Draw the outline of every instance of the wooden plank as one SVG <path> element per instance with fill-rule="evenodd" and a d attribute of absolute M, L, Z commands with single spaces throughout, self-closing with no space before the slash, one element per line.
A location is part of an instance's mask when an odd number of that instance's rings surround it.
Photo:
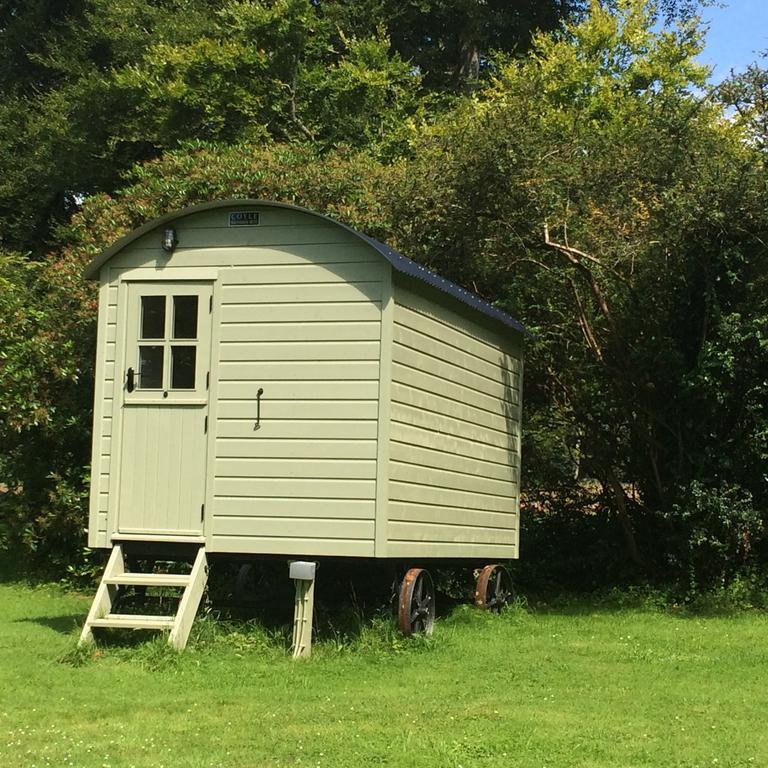
<path fill-rule="evenodd" d="M 443 507 L 443 506 L 474 510 L 504 512 L 515 513 L 515 498 L 487 495 L 476 493 L 399 481 L 390 479 L 390 502 L 410 502 Z"/>
<path fill-rule="evenodd" d="M 346 479 L 374 479 L 376 475 L 376 461 L 368 459 L 319 459 L 249 458 L 244 459 L 220 458 L 215 461 L 214 471 L 217 478 L 291 478 L 304 479 L 323 478 Z"/>
<path fill-rule="evenodd" d="M 325 420 L 267 420 L 258 432 L 259 438 L 293 439 L 377 439 L 377 421 Z M 249 438 L 254 436 L 254 419 L 219 419 L 216 424 L 217 436 L 225 438 Z"/>
<path fill-rule="evenodd" d="M 395 402 L 392 402 L 392 421 L 417 426 L 435 433 L 433 445 L 439 447 L 444 434 L 474 441 L 478 443 L 490 445 L 510 451 L 514 450 L 516 443 L 514 432 L 506 433 L 466 421 L 460 421 L 455 418 Z"/>
<path fill-rule="evenodd" d="M 231 268 L 222 275 L 222 284 L 226 287 L 237 285 L 257 289 L 267 285 L 284 284 L 288 285 L 332 283 L 381 282 L 384 271 L 384 264 L 380 261 L 352 262 L 346 261 L 318 263 L 301 263 L 285 265 L 247 266 Z"/>
<path fill-rule="evenodd" d="M 355 301 L 368 302 L 381 300 L 381 282 L 375 280 L 350 283 L 330 283 L 288 284 L 264 284 L 256 286 L 222 285 L 222 303 L 227 304 L 284 304 L 301 305 L 305 303 L 328 302 L 346 302 Z"/>
<path fill-rule="evenodd" d="M 498 559 L 517 559 L 518 551 L 514 544 L 472 544 L 463 542 L 395 541 L 390 540 L 388 548 L 388 556 L 392 558 L 421 560 L 425 558 L 470 558 L 491 561 Z"/>
<path fill-rule="evenodd" d="M 106 616 L 95 620 L 90 623 L 93 628 L 118 628 L 139 630 L 150 629 L 171 629 L 174 623 L 174 618 L 169 616 L 149 615 L 127 614 L 109 614 Z"/>
<path fill-rule="evenodd" d="M 223 325 L 221 331 L 221 339 L 223 343 L 238 342 L 327 342 L 380 341 L 380 323 L 376 320 L 361 322 L 306 322 L 302 321 L 277 323 L 271 322 L 256 322 L 232 323 Z"/>
<path fill-rule="evenodd" d="M 216 515 L 212 521 L 212 537 L 223 536 L 294 538 L 299 536 L 305 539 L 338 539 L 354 541 L 374 538 L 374 524 L 372 520 L 299 518 L 277 518 L 268 516 L 254 517 L 250 516 L 234 517 Z"/>
<path fill-rule="evenodd" d="M 214 497 L 212 508 L 212 519 L 219 516 L 262 517 L 267 511 L 272 517 L 294 518 L 310 518 L 374 520 L 374 500 L 344 499 L 328 499 L 306 498 L 300 499 L 275 497 L 255 499 L 244 497 Z"/>
<path fill-rule="evenodd" d="M 227 439 L 219 437 L 216 441 L 215 453 L 217 458 L 244 458 L 307 459 L 321 458 L 336 459 L 376 459 L 376 440 L 339 440 L 297 439 L 288 440 L 274 439 L 266 439 L 255 436 L 247 439 Z"/>
<path fill-rule="evenodd" d="M 280 497 L 300 499 L 304 498 L 347 499 L 357 499 L 370 500 L 375 498 L 375 481 L 355 479 L 342 480 L 321 478 L 304 479 L 286 478 L 223 478 L 215 477 L 214 482 L 214 495 L 221 496 L 260 498 Z"/>
<path fill-rule="evenodd" d="M 509 405 L 509 401 L 498 397 L 493 397 L 464 386 L 460 382 L 448 380 L 426 371 L 414 369 L 395 362 L 393 366 L 393 382 L 426 392 L 433 393 L 442 397 L 469 405 L 492 413 L 503 414 Z M 514 405 L 519 398 L 519 392 L 515 390 L 506 390 Z"/>
<path fill-rule="evenodd" d="M 309 421 L 320 418 L 327 420 L 335 419 L 342 420 L 358 420 L 376 419 L 378 408 L 377 400 L 293 400 L 273 399 L 271 395 L 273 391 L 265 389 L 261 401 L 260 413 L 262 429 L 266 428 L 268 422 L 275 420 L 281 421 L 291 419 Z M 246 418 L 256 419 L 257 407 L 255 398 L 245 400 L 220 400 L 217 412 L 219 419 Z M 279 394 L 278 390 L 274 390 L 275 394 Z"/>
<path fill-rule="evenodd" d="M 488 362 L 473 354 L 464 351 L 405 326 L 395 323 L 394 330 L 394 341 L 407 347 L 418 350 L 436 359 L 444 361 L 453 367 L 464 370 L 455 372 L 454 376 L 462 374 L 466 371 L 482 376 L 490 380 L 502 382 L 508 386 L 514 387 L 519 367 L 518 361 L 507 358 L 500 359 L 514 364 L 513 368 L 502 367 L 501 364 Z"/>
<path fill-rule="evenodd" d="M 315 539 L 298 537 L 280 538 L 230 536 L 214 535 L 211 540 L 211 551 L 220 553 L 273 555 L 302 557 L 307 558 L 315 556 L 344 557 L 374 557 L 374 540 Z"/>
<path fill-rule="evenodd" d="M 457 454 L 435 448 L 425 448 L 411 444 L 393 441 L 390 448 L 391 460 L 418 466 L 436 468 L 481 477 L 490 478 L 508 483 L 516 483 L 517 472 L 514 464 L 502 464 L 485 461 L 480 459 L 475 455 L 462 456 Z"/>
<path fill-rule="evenodd" d="M 511 531 L 517 529 L 519 516 L 515 513 L 507 512 L 495 512 L 474 510 L 452 507 L 444 507 L 398 502 L 391 502 L 389 506 L 389 520 L 416 523 L 434 523 L 473 527 L 490 528 L 497 528 Z"/>
<path fill-rule="evenodd" d="M 178 650 L 184 649 L 207 582 L 208 568 L 205 548 L 201 547 L 198 551 L 189 576 L 189 582 L 180 600 L 168 641 L 171 646 Z"/>
<path fill-rule="evenodd" d="M 438 488 L 453 489 L 470 493 L 515 498 L 517 494 L 517 485 L 509 480 L 504 481 L 477 475 L 461 473 L 454 470 L 440 469 L 418 465 L 403 463 L 392 459 L 390 470 L 390 476 L 392 480 L 397 480 L 406 483 L 417 483 L 421 485 L 430 485 Z"/>
<path fill-rule="evenodd" d="M 245 304 L 222 304 L 221 315 L 224 326 L 234 323 L 249 323 L 267 320 L 272 323 L 293 322 L 306 324 L 315 322 L 336 323 L 350 323 L 380 320 L 381 310 L 379 301 L 356 301 L 324 302 L 304 302 L 300 304 L 275 304 L 267 305 L 262 302 L 255 304 L 250 301 Z"/>
<path fill-rule="evenodd" d="M 466 403 L 446 398 L 435 393 L 417 389 L 397 383 L 392 384 L 392 402 L 435 413 L 473 425 L 504 433 L 516 434 L 519 424 L 512 414 L 516 415 L 517 409 L 513 403 L 507 404 L 498 413 L 494 413 L 474 407 Z"/>
<path fill-rule="evenodd" d="M 233 229 L 229 224 L 229 216 L 232 211 L 257 211 L 259 215 L 259 226 L 285 226 L 294 227 L 311 225 L 319 223 L 326 224 L 325 220 L 311 213 L 274 206 L 250 204 L 240 206 L 236 205 L 216 208 L 211 210 L 195 212 L 175 220 L 175 224 L 180 231 L 185 231 L 193 229 L 214 229 L 219 228 L 225 230 Z"/>
<path fill-rule="evenodd" d="M 204 268 L 229 268 L 252 267 L 266 268 L 285 265 L 346 264 L 382 264 L 383 257 L 364 243 L 358 242 L 305 243 L 285 246 L 253 246 L 247 245 L 233 246 L 220 243 L 211 246 L 194 248 L 190 247 L 181 248 L 170 258 L 155 245 L 151 247 L 139 247 L 135 244 L 114 258 L 119 260 L 121 270 L 148 268 L 161 268 L 169 276 L 182 276 L 182 270 Z"/>
<path fill-rule="evenodd" d="M 441 302 L 440 303 L 404 287 L 396 283 L 395 299 L 398 304 L 419 312 L 451 327 L 461 328 L 463 332 L 478 340 L 491 346 L 503 348 L 514 358 L 521 358 L 522 340 L 521 334 L 511 328 L 490 329 L 472 319 L 473 310 L 458 303 L 452 308 Z M 451 300 L 446 296 L 446 302 Z"/>
<path fill-rule="evenodd" d="M 314 341 L 310 342 L 296 341 L 261 341 L 245 343 L 227 342 L 222 343 L 219 348 L 219 362 L 241 361 L 246 362 L 275 361 L 326 361 L 379 360 L 379 340 L 374 341 Z"/>
<path fill-rule="evenodd" d="M 488 462 L 493 462 L 505 466 L 518 464 L 518 458 L 514 451 L 514 446 L 498 447 L 470 440 L 466 436 L 438 435 L 431 429 L 405 423 L 393 421 L 391 427 L 391 441 L 416 446 L 459 456 L 473 458 Z"/>
<path fill-rule="evenodd" d="M 469 544 L 491 544 L 514 545 L 514 531 L 510 530 L 473 527 L 468 525 L 448 525 L 438 523 L 393 521 L 388 524 L 388 538 L 393 541 L 424 542 L 443 542 Z"/>
<path fill-rule="evenodd" d="M 179 243 L 170 260 L 181 261 L 187 248 L 195 249 L 225 245 L 230 247 L 253 246 L 290 246 L 304 244 L 344 244 L 360 244 L 359 237 L 330 222 L 321 222 L 317 224 L 298 227 L 263 225 L 252 227 L 235 227 L 223 229 L 219 227 L 210 227 L 190 228 L 185 230 L 177 229 Z M 168 255 L 160 249 L 162 228 L 149 232 L 134 241 L 133 247 L 137 250 L 149 250 L 156 249 L 157 256 L 168 263 Z M 113 257 L 111 266 L 122 266 L 123 255 L 132 249 L 127 249 Z"/>
<path fill-rule="evenodd" d="M 461 369 L 457 369 L 453 366 L 435 357 L 430 356 L 417 349 L 412 349 L 396 342 L 393 346 L 393 361 L 419 371 L 428 372 L 432 375 L 461 385 L 491 397 L 513 403 L 517 401 L 516 391 L 520 380 L 516 378 L 509 382 L 489 378 Z"/>
<path fill-rule="evenodd" d="M 346 380 L 378 380 L 379 360 L 365 360 L 361 361 L 299 361 L 287 362 L 275 361 L 253 362 L 224 361 L 219 364 L 219 377 L 221 381 L 251 381 L 255 383 L 282 378 L 311 381 Z"/>
<path fill-rule="evenodd" d="M 489 364 L 515 372 L 519 371 L 519 360 L 509 354 L 509 345 L 502 336 L 489 333 L 485 338 L 479 338 L 470 332 L 466 320 L 460 325 L 455 325 L 427 309 L 435 305 L 422 303 L 423 312 L 404 305 L 397 305 L 395 316 L 395 323 L 413 330 L 426 337 L 434 339 L 451 346 L 455 349 L 465 352 Z"/>
<path fill-rule="evenodd" d="M 260 378 L 258 382 L 248 381 L 221 381 L 218 390 L 218 400 L 254 400 L 258 387 L 263 387 L 266 392 L 278 392 L 283 400 L 330 400 L 334 399 L 351 400 L 375 400 L 379 393 L 378 382 L 374 379 L 362 381 L 346 381 L 342 380 L 320 381 L 314 380 L 308 381 L 279 379 L 267 380 Z"/>

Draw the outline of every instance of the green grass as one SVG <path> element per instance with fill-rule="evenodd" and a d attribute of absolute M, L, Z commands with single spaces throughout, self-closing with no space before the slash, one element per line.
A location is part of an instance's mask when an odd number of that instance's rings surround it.
<path fill-rule="evenodd" d="M 573 603 L 561 609 L 513 610 L 498 618 L 460 608 L 438 623 L 432 640 L 405 641 L 380 621 L 351 639 L 330 636 L 318 644 L 312 660 L 295 662 L 288 658 L 282 640 L 252 625 L 226 629 L 207 620 L 198 623 L 195 639 L 182 655 L 167 651 L 162 642 L 102 645 L 96 655 L 74 651 L 76 626 L 86 613 L 89 599 L 52 589 L 0 583 L 0 766 L 329 766 L 632 766 L 768 766 L 768 618 L 758 612 L 703 618 L 669 612 Z"/>

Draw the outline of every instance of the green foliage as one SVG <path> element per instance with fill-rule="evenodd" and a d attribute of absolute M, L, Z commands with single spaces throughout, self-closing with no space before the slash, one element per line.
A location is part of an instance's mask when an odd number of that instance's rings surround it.
<path fill-rule="evenodd" d="M 764 392 L 766 295 L 766 192 L 761 161 L 738 123 L 723 121 L 720 107 L 698 93 L 706 72 L 693 60 L 702 43 L 694 23 L 658 31 L 645 1 L 627 0 L 611 11 L 593 2 L 588 18 L 557 36 L 539 36 L 530 57 L 501 65 L 492 87 L 422 133 L 394 208 L 393 220 L 402 248 L 523 318 L 537 337 L 527 353 L 525 467 L 528 498 L 555 508 L 541 520 L 556 531 L 568 520 L 584 531 L 582 567 L 602 579 L 619 563 L 650 574 L 670 572 L 669 554 L 679 554 L 677 577 L 685 581 L 688 543 L 665 535 L 665 522 L 672 516 L 694 541 L 703 509 L 701 496 L 711 492 L 716 506 L 720 487 L 740 487 L 756 517 L 766 516 L 768 485 L 764 472 L 766 421 Z M 765 527 L 750 524 L 754 558 Z M 700 588 L 720 576 L 719 566 L 700 573 Z M 583 495 L 591 488 L 592 504 L 575 509 L 571 501 Z M 573 538 L 562 537 L 560 547 L 579 551 Z"/>

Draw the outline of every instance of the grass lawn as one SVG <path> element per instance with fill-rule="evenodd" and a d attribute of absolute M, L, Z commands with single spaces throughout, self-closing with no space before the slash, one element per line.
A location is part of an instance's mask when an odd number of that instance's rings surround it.
<path fill-rule="evenodd" d="M 104 645 L 97 655 L 74 667 L 75 626 L 86 614 L 89 599 L 52 589 L 0 584 L 0 766 L 370 766 L 665 766 L 768 766 L 768 617 L 755 613 L 705 619 L 637 609 L 606 609 L 578 603 L 565 610 L 511 611 L 501 617 L 484 616 L 467 607 L 438 622 L 433 639 L 408 643 L 379 625 L 348 642 L 324 640 L 310 661 L 292 662 L 281 645 L 257 629 L 225 632 L 202 621 L 196 638 L 182 655 L 169 653 L 157 641 L 137 646 Z"/>

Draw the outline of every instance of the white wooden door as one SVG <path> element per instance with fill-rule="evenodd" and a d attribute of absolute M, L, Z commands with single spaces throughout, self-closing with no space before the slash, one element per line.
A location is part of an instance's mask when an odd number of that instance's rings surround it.
<path fill-rule="evenodd" d="M 129 282 L 127 289 L 127 313 L 121 413 L 121 442 L 119 452 L 118 533 L 125 534 L 183 536 L 200 535 L 203 530 L 206 477 L 206 457 L 211 325 L 212 284 L 207 282 Z"/>

